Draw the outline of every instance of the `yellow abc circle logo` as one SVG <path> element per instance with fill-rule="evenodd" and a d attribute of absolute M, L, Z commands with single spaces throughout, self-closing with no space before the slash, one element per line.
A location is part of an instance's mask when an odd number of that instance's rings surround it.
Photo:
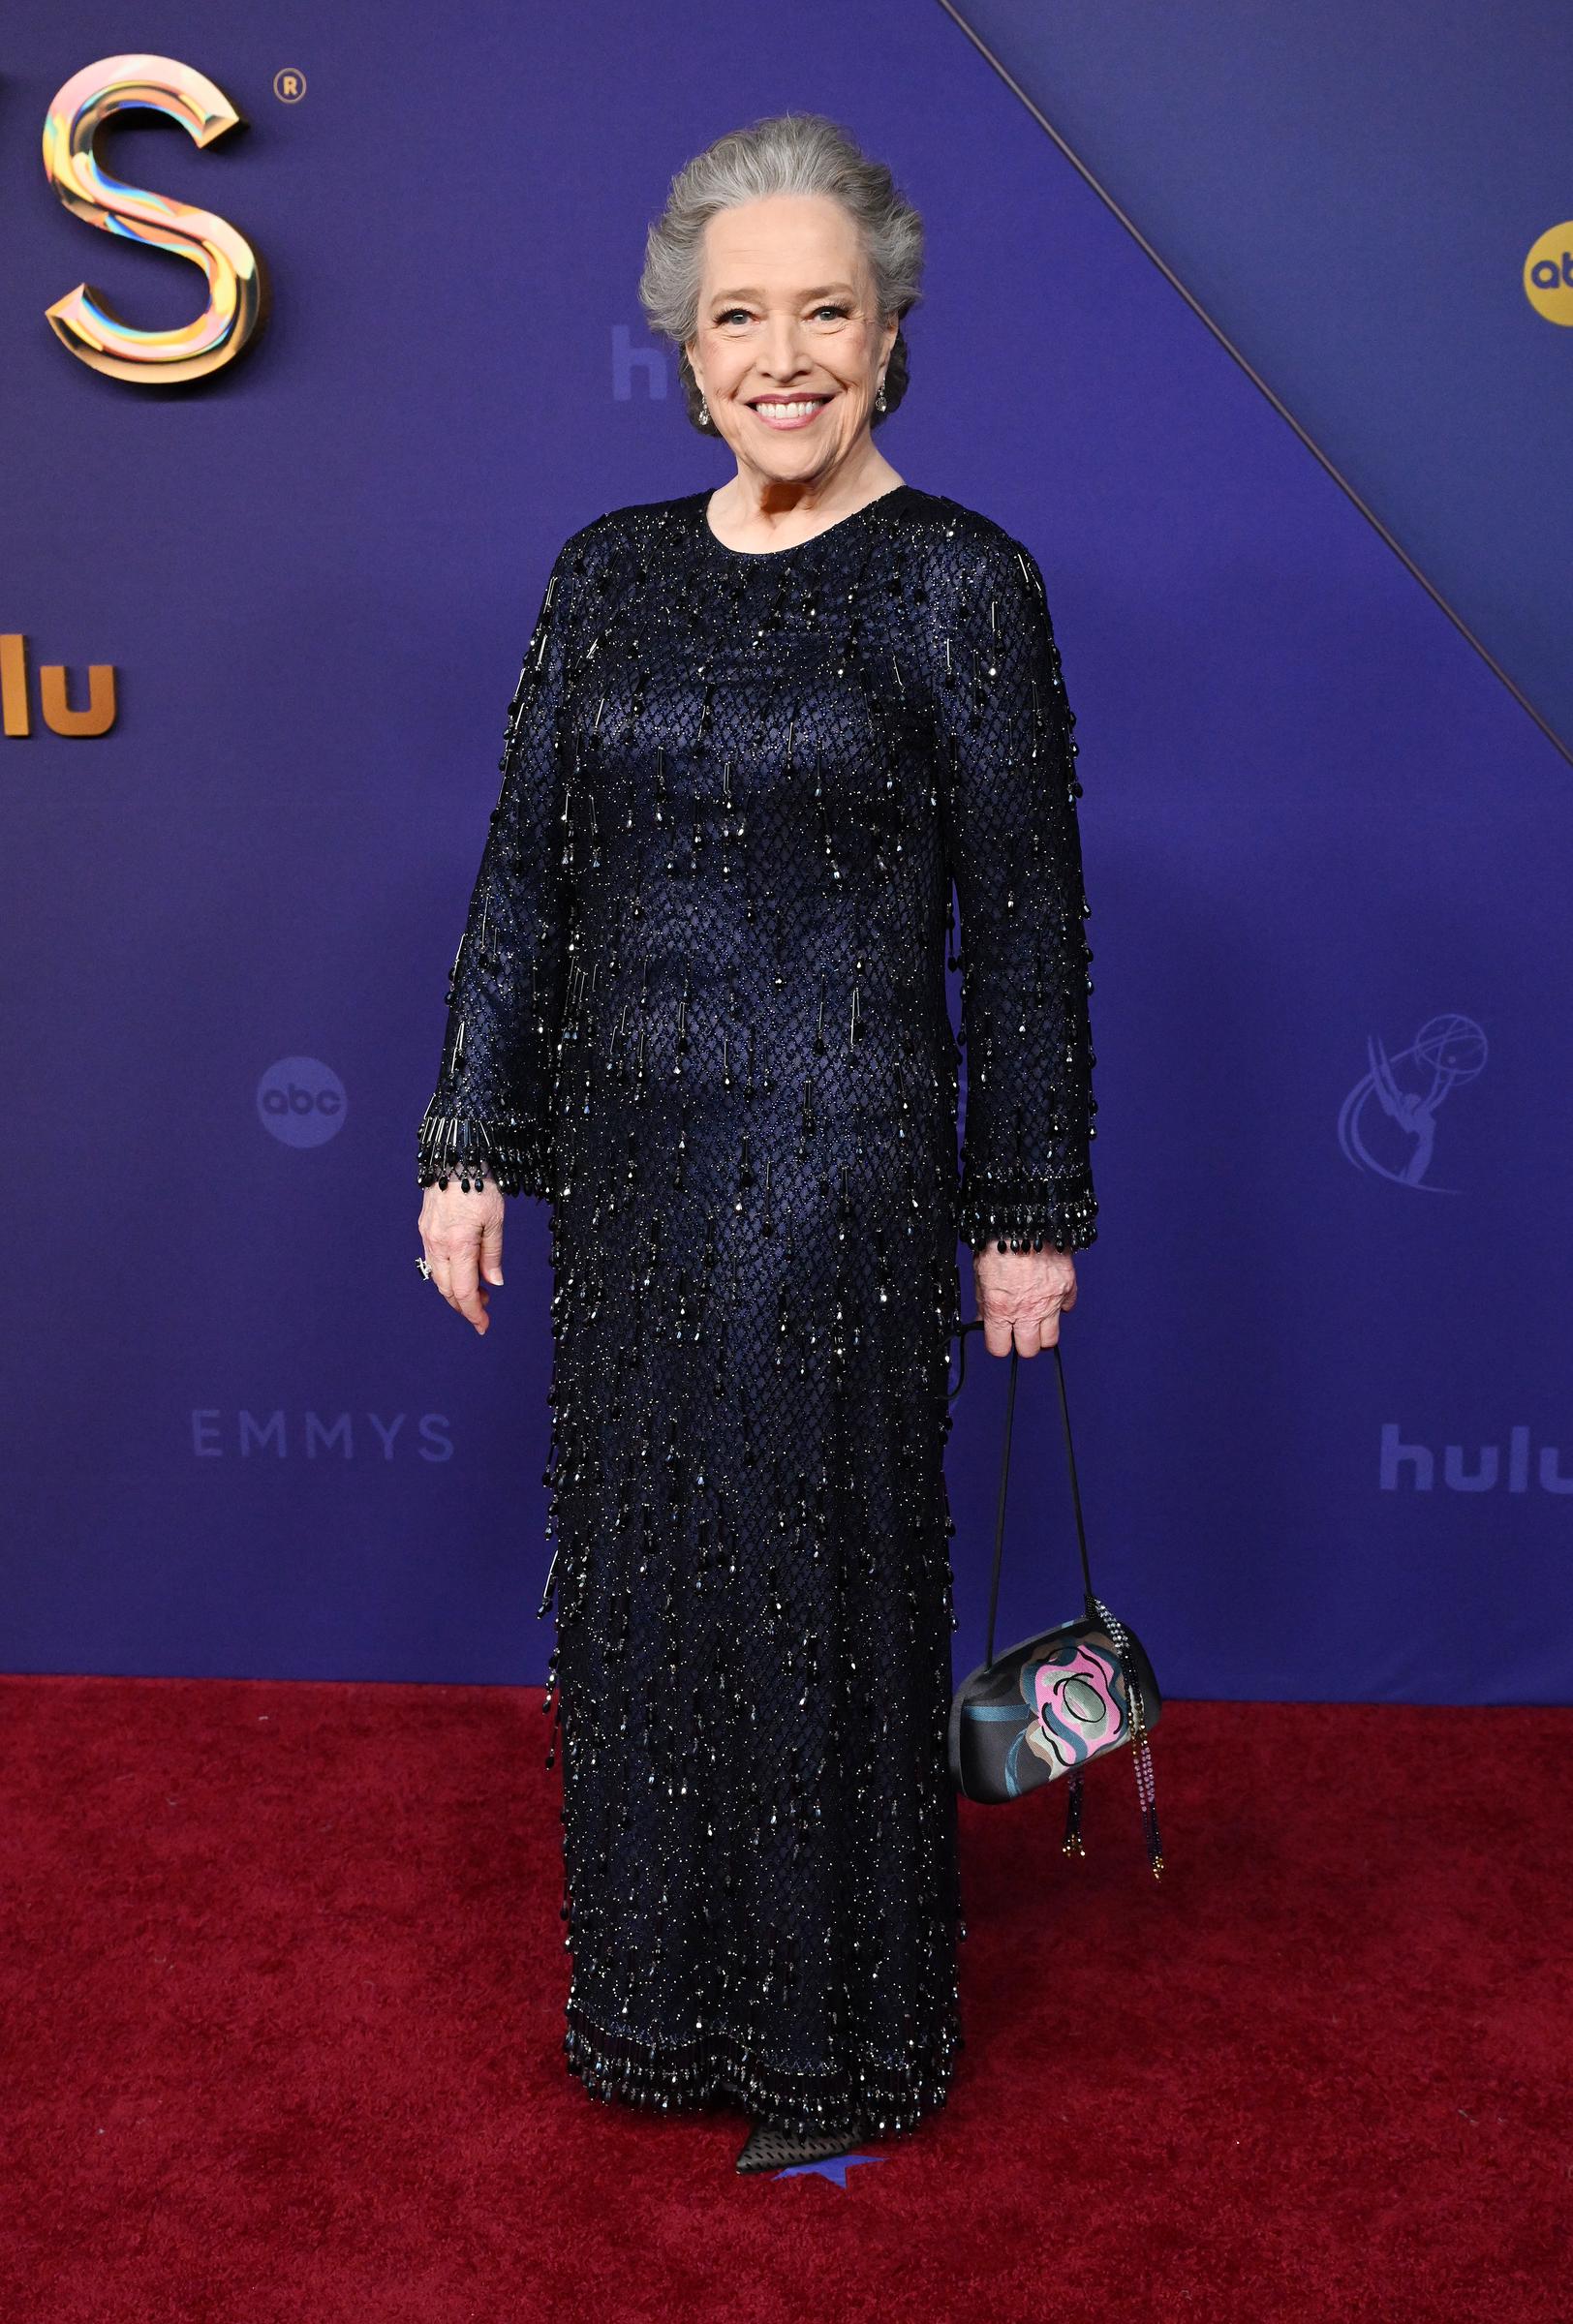
<path fill-rule="evenodd" d="M 1544 319 L 1558 324 L 1573 326 L 1573 222 L 1564 222 L 1544 231 L 1531 246 L 1525 262 L 1524 285 L 1528 301 Z"/>

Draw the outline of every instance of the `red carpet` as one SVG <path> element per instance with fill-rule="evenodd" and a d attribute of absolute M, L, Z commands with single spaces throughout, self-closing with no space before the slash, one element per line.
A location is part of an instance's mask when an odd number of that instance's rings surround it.
<path fill-rule="evenodd" d="M 1060 1855 L 1060 1795 L 964 1815 L 966 2049 L 949 2107 L 846 2179 L 736 2177 L 741 2116 L 660 2117 L 596 2103 L 562 2070 L 559 1794 L 536 1693 L 498 1689 L 51 1678 L 0 1679 L 8 1813 L 4 1969 L 6 2191 L 0 2309 L 8 2323 L 532 2324 L 534 2319 L 938 2320 L 1385 2318 L 1458 2324 L 1568 2317 L 1566 2232 L 1573 2204 L 1569 1711 L 1170 1703 L 1153 1747 L 1169 1870 L 1151 1881 L 1126 1757 L 1092 1771 L 1085 1862 Z"/>

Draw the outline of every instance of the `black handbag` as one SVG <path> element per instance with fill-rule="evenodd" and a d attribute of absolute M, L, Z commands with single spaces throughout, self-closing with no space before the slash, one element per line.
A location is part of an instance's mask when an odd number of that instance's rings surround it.
<path fill-rule="evenodd" d="M 1092 1583 L 1059 1343 L 1054 1355 L 1084 1586 L 1085 1613 L 996 1656 L 994 1647 L 1018 1356 L 1011 1347 L 985 1660 L 955 1691 L 947 1731 L 951 1780 L 964 1797 L 998 1805 L 1062 1776 L 1067 1777 L 1067 1809 L 1063 1850 L 1085 1854 L 1081 1831 L 1083 1773 L 1091 1758 L 1130 1744 L 1149 1860 L 1156 1879 L 1163 1868 L 1148 1737 L 1161 1714 L 1161 1699 L 1150 1659 L 1133 1633 L 1095 1596 Z M 958 1376 L 949 1395 L 953 1401 L 965 1379 L 966 1334 L 983 1327 L 980 1317 L 961 1326 Z"/>

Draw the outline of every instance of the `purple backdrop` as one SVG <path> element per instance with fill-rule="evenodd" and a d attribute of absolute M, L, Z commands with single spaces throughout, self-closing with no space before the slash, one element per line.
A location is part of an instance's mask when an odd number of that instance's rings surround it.
<path fill-rule="evenodd" d="M 482 0 L 447 23 L 412 5 L 114 10 L 22 0 L 0 84 L 6 485 L 0 630 L 25 633 L 34 662 L 116 666 L 119 719 L 95 738 L 4 739 L 12 1380 L 1 1663 L 13 1669 L 515 1681 L 542 1676 L 548 1288 L 544 1210 L 509 1205 L 508 1283 L 481 1342 L 416 1277 L 413 1133 L 437 1067 L 445 984 L 494 792 L 503 718 L 550 560 L 565 535 L 602 510 L 724 479 L 724 457 L 694 434 L 634 297 L 644 229 L 676 167 L 722 130 L 790 106 L 829 111 L 891 163 L 929 222 L 928 299 L 910 321 L 913 390 L 880 443 L 904 475 L 1003 520 L 1041 560 L 1078 723 L 1098 1073 L 1100 1225 L 1064 1341 L 1096 1574 L 1175 1695 L 1559 1701 L 1573 1694 L 1573 1428 L 1567 1388 L 1568 764 L 946 15 L 887 0 L 754 13 L 694 0 L 667 23 L 622 0 L 552 16 Z M 83 64 L 139 46 L 211 76 L 249 123 L 206 152 L 145 117 L 106 141 L 117 175 L 219 211 L 263 250 L 274 308 L 262 341 L 210 388 L 162 395 L 91 377 L 51 337 L 44 308 L 84 277 L 138 323 L 171 325 L 193 309 L 191 269 L 90 233 L 45 186 L 38 142 L 48 99 Z M 1225 236 L 1258 199 L 1264 82 L 1217 71 L 1210 42 L 1152 66 L 1197 134 L 1155 156 L 1134 11 L 1074 52 L 1077 128 L 1151 239 L 1204 274 L 1242 344 L 1272 285 Z M 1480 221 L 1439 339 L 1513 341 L 1514 420 L 1551 479 L 1562 474 L 1570 334 L 1534 315 L 1515 286 L 1526 249 L 1558 216 L 1544 46 L 1524 10 L 1504 59 L 1547 125 L 1543 187 Z M 1300 267 L 1295 335 L 1275 326 L 1273 387 L 1293 411 L 1299 349 L 1316 413 L 1378 444 L 1359 487 L 1418 558 L 1445 534 L 1459 573 L 1459 458 L 1391 466 L 1391 379 L 1349 326 L 1349 273 Z M 1364 282 L 1378 298 L 1388 252 L 1434 242 L 1434 111 L 1390 102 L 1391 21 L 1368 56 L 1358 33 L 1303 68 L 1369 123 L 1333 157 L 1345 208 L 1384 211 Z M 1075 1611 L 1074 1564 L 1047 1365 L 1023 1369 L 1004 1635 Z M 1005 1367 L 976 1359 L 950 1443 L 963 1669 L 976 1660 Z M 1567 566 L 1494 495 L 1523 560 L 1491 543 L 1497 639 L 1525 638 L 1520 683 L 1556 725 L 1535 641 L 1567 633 Z M 1053 115 L 1054 44 L 1033 28 L 1032 95 Z M 1419 0 L 1405 0 L 1413 77 L 1434 70 Z M 1203 201 L 1187 163 L 1216 120 Z M 274 98 L 280 69 L 304 72 L 300 103 Z"/>

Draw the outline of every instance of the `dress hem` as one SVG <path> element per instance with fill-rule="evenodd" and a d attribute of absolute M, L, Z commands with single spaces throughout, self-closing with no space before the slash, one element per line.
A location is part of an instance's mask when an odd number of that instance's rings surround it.
<path fill-rule="evenodd" d="M 729 2098 L 756 2118 L 795 2135 L 860 2125 L 860 2134 L 873 2136 L 908 2130 L 944 2103 L 964 2038 L 955 2019 L 906 2068 L 896 2072 L 873 2060 L 849 2069 L 819 2074 L 760 2064 L 749 2043 L 724 2030 L 680 2047 L 657 2044 L 600 2026 L 571 2000 L 567 2006 L 563 2045 L 568 2067 L 593 2096 L 668 2111 L 686 2111 Z"/>

